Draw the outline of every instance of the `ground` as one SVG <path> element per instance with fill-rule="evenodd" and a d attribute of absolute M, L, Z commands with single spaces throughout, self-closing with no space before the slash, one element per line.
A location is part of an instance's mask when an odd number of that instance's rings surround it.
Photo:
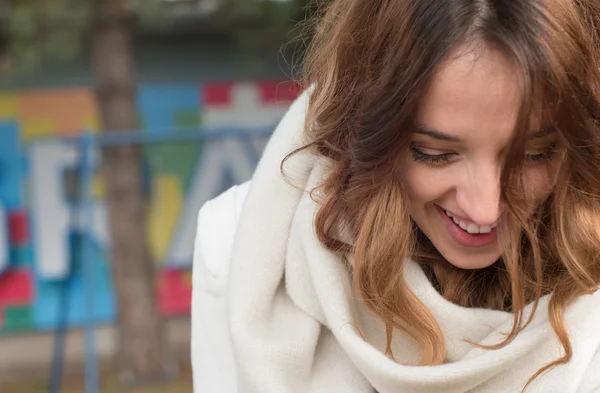
<path fill-rule="evenodd" d="M 100 393 L 192 393 L 192 387 L 191 374 L 190 370 L 182 370 L 178 378 L 174 380 L 156 385 L 130 389 L 126 389 L 121 386 L 115 373 L 107 373 L 103 374 Z M 41 379 L 39 380 L 26 381 L 9 385 L 0 386 L 1 393 L 46 393 L 48 390 L 48 381 Z M 61 393 L 84 393 L 84 381 L 83 376 L 70 376 L 63 382 Z"/>

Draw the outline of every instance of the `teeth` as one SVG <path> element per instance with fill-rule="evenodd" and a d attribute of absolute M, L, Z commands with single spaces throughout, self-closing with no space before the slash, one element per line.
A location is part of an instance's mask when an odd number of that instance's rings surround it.
<path fill-rule="evenodd" d="M 479 233 L 487 233 L 491 232 L 492 228 L 493 227 L 488 225 L 484 225 L 479 227 Z"/>
<path fill-rule="evenodd" d="M 472 223 L 467 224 L 467 223 L 461 221 L 455 217 L 449 212 L 445 210 L 446 215 L 452 219 L 454 223 L 462 229 L 471 234 L 482 234 L 491 233 L 492 229 L 497 228 L 498 222 L 491 225 L 485 225 L 479 226 Z"/>
<path fill-rule="evenodd" d="M 466 229 L 468 233 L 474 234 L 479 233 L 479 226 L 478 226 L 474 224 L 469 224 Z"/>

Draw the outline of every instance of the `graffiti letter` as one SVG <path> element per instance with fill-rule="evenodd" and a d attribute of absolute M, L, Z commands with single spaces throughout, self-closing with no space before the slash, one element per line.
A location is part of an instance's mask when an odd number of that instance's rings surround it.
<path fill-rule="evenodd" d="M 30 160 L 32 203 L 32 223 L 38 271 L 40 276 L 50 280 L 65 278 L 69 270 L 69 263 L 71 259 L 69 243 L 69 235 L 71 231 L 83 229 L 82 216 L 79 212 L 77 206 L 71 206 L 66 195 L 65 178 L 65 171 L 77 169 L 79 155 L 75 146 L 61 142 L 50 142 L 32 144 L 29 152 Z M 107 234 L 106 215 L 104 205 L 95 202 L 93 214 L 94 219 L 93 238 L 106 246 Z M 78 182 L 73 186 L 78 187 Z"/>

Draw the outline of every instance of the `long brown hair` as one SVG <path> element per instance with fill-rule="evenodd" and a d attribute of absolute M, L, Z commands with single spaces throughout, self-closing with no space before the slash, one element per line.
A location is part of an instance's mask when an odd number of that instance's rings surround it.
<path fill-rule="evenodd" d="M 551 325 L 564 350 L 564 356 L 539 370 L 530 381 L 551 367 L 568 362 L 573 354 L 564 319 L 565 308 L 577 297 L 596 291 L 600 278 L 600 0 L 388 0 L 334 0 L 319 11 L 305 65 L 304 83 L 311 88 L 306 130 L 311 150 L 333 162 L 332 170 L 319 192 L 323 199 L 314 224 L 320 240 L 333 251 L 354 254 L 353 277 L 358 293 L 368 308 L 387 325 L 387 351 L 391 356 L 391 339 L 394 328 L 405 331 L 420 345 L 422 365 L 437 365 L 445 360 L 444 334 L 432 314 L 410 290 L 403 277 L 403 262 L 412 257 L 428 270 L 440 292 L 454 303 L 468 307 L 481 307 L 511 311 L 514 315 L 513 329 L 503 342 L 488 349 L 507 346 L 532 318 L 525 320 L 523 307 L 532 302 L 536 308 L 541 296 L 550 294 L 549 311 Z M 522 88 L 522 107 L 501 176 L 501 200 L 510 229 L 502 237 L 505 250 L 501 260 L 489 268 L 473 271 L 460 270 L 445 261 L 411 220 L 406 197 L 397 175 L 402 155 L 407 152 L 416 111 L 436 71 L 455 47 L 464 44 L 493 45 L 519 69 Z M 525 133 L 532 115 L 541 106 L 558 132 L 562 154 L 556 184 L 549 198 L 532 214 L 525 209 L 519 173 L 523 161 Z M 351 245 L 340 240 L 339 228 L 348 225 L 354 240 Z"/>

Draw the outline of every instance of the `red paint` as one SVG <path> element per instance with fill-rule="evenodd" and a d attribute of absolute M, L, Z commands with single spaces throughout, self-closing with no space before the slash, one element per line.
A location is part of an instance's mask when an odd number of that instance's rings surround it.
<path fill-rule="evenodd" d="M 8 219 L 10 243 L 14 246 L 19 246 L 26 245 L 29 240 L 28 217 L 26 212 L 22 210 L 17 210 L 8 212 Z"/>
<path fill-rule="evenodd" d="M 33 285 L 31 272 L 27 269 L 10 269 L 0 275 L 0 306 L 30 305 L 33 299 Z"/>
<path fill-rule="evenodd" d="M 234 84 L 233 82 L 225 82 L 221 83 L 212 83 L 204 85 L 203 90 L 203 102 L 205 106 L 227 106 L 231 104 L 231 99 L 232 91 Z"/>
<path fill-rule="evenodd" d="M 160 273 L 158 283 L 158 303 L 160 312 L 164 315 L 170 316 L 177 315 L 189 315 L 191 308 L 192 289 L 188 271 L 178 270 L 165 270 Z"/>
<path fill-rule="evenodd" d="M 262 104 L 289 104 L 297 98 L 301 91 L 301 86 L 298 84 L 291 81 L 265 81 L 256 83 L 259 90 Z"/>

